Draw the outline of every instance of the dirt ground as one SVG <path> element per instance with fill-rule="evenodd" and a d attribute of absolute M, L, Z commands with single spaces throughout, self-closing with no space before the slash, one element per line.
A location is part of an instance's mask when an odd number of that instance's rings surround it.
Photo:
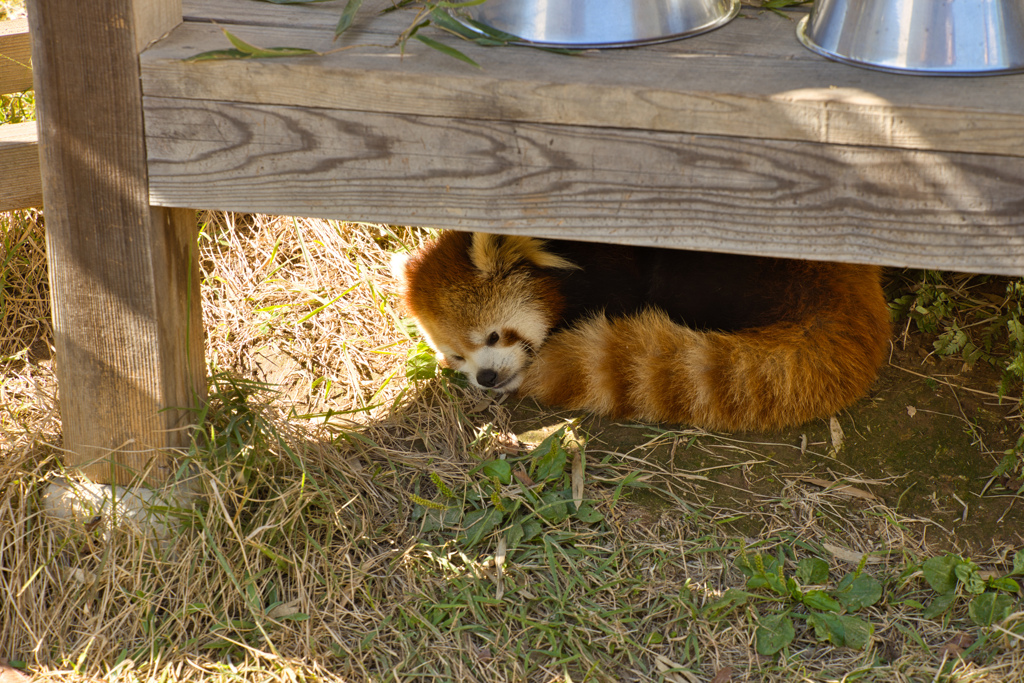
<path fill-rule="evenodd" d="M 619 423 L 580 414 L 582 432 L 589 435 L 588 451 L 592 458 L 609 453 L 662 464 L 661 486 L 674 491 L 684 481 L 687 488 L 678 494 L 687 505 L 729 509 L 737 513 L 730 522 L 737 532 L 756 539 L 763 526 L 762 513 L 776 513 L 787 504 L 787 493 L 793 485 L 821 489 L 832 486 L 846 505 L 864 508 L 878 501 L 897 513 L 934 548 L 981 554 L 1024 544 L 1024 500 L 1015 493 L 1024 483 L 1011 477 L 992 477 L 993 470 L 1019 437 L 1014 404 L 995 395 L 999 375 L 984 363 L 967 370 L 960 362 L 929 356 L 930 343 L 918 335 L 896 341 L 889 364 L 882 371 L 870 395 L 830 421 L 822 420 L 774 434 L 711 434 L 670 425 L 652 426 Z M 527 400 L 513 407 L 513 427 L 526 443 L 544 434 L 544 427 L 571 417 L 572 413 L 555 413 Z M 658 507 L 659 496 L 650 496 L 651 506 Z M 833 435 L 836 423 L 842 433 Z"/>

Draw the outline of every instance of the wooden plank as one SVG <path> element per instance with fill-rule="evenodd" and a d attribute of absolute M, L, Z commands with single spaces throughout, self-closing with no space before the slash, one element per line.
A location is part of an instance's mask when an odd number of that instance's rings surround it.
<path fill-rule="evenodd" d="M 16 19 L 14 20 L 0 21 L 0 94 L 5 94 L 30 90 L 33 86 L 31 68 L 31 49 L 27 19 Z"/>
<path fill-rule="evenodd" d="M 1024 159 L 712 136 L 386 114 L 145 98 L 152 203 L 447 227 L 806 258 L 1024 275 Z"/>
<path fill-rule="evenodd" d="M 38 147 L 35 121 L 16 124 L 8 124 L 0 125 L 0 176 L 4 179 L 0 185 L 0 212 L 42 206 L 42 194 Z"/>
<path fill-rule="evenodd" d="M 412 40 L 404 59 L 386 45 L 411 20 L 408 11 L 364 17 L 342 46 L 365 45 L 319 57 L 273 60 L 190 62 L 182 60 L 201 51 L 228 46 L 219 27 L 187 22 L 142 55 L 143 90 L 146 95 L 435 116 L 603 127 L 910 149 L 1024 156 L 1024 74 L 991 78 L 925 78 L 876 72 L 827 61 L 805 50 L 795 39 L 795 22 L 767 13 L 735 21 L 718 30 L 686 40 L 635 50 L 606 50 L 572 58 L 519 48 L 482 48 L 447 36 L 484 68 L 475 69 Z M 325 52 L 337 48 L 332 27 L 284 28 L 235 24 L 231 31 L 260 46 L 303 46 Z M 233 7 L 238 21 L 255 6 L 244 0 L 219 0 L 222 13 Z M 297 18 L 314 14 L 291 9 Z"/>
<path fill-rule="evenodd" d="M 143 475 L 148 483 L 160 483 L 174 471 L 164 448 L 188 444 L 189 434 L 180 428 L 190 419 L 188 409 L 205 395 L 199 324 L 198 270 L 195 213 L 150 208 L 132 0 L 109 0 L 68 3 L 63 0 L 34 0 L 29 6 L 47 232 L 47 241 L 64 446 L 69 464 L 99 483 L 128 483 Z"/>
<path fill-rule="evenodd" d="M 182 21 L 182 0 L 132 0 L 134 25 L 135 45 L 135 55 L 160 38 L 165 35 Z"/>

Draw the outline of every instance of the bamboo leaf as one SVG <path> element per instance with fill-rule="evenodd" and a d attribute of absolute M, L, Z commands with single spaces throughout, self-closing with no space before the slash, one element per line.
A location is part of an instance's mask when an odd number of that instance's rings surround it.
<path fill-rule="evenodd" d="M 252 58 L 250 54 L 232 48 L 232 49 L 213 50 L 201 53 L 188 57 L 185 61 L 195 62 L 198 61 L 209 61 L 233 59 L 247 59 Z"/>
<path fill-rule="evenodd" d="M 524 40 L 520 37 L 500 30 L 481 22 L 466 17 L 465 22 L 485 35 L 491 38 L 507 42 L 521 42 Z"/>
<path fill-rule="evenodd" d="M 436 26 L 449 31 L 469 40 L 477 40 L 480 34 L 454 18 L 448 12 L 436 7 L 430 11 L 431 20 Z"/>
<path fill-rule="evenodd" d="M 351 25 L 357 12 L 361 6 L 363 0 L 348 0 L 337 25 L 335 31 L 335 39 L 348 29 Z"/>
<path fill-rule="evenodd" d="M 263 58 L 286 57 L 316 54 L 316 51 L 306 48 L 284 47 L 262 48 L 251 44 L 239 38 L 225 29 L 222 29 L 222 31 L 235 48 L 254 58 Z"/>
<path fill-rule="evenodd" d="M 466 55 L 456 49 L 430 38 L 417 33 L 413 37 L 428 46 L 442 53 L 460 60 L 477 68 L 481 68 L 479 64 Z"/>
<path fill-rule="evenodd" d="M 194 55 L 184 61 L 207 61 L 229 59 L 272 58 L 302 56 L 320 54 L 313 50 L 305 48 L 285 47 L 262 48 L 251 44 L 239 38 L 225 29 L 221 30 L 235 48 L 229 49 L 208 51 Z"/>
<path fill-rule="evenodd" d="M 484 4 L 485 0 L 467 0 L 463 2 L 450 2 L 443 0 L 436 3 L 436 7 L 456 9 Z"/>

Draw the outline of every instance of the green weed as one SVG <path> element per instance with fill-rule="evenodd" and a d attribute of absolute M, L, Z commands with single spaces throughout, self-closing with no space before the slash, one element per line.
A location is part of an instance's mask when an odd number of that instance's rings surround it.
<path fill-rule="evenodd" d="M 869 642 L 875 629 L 869 621 L 852 613 L 874 605 L 882 596 L 882 585 L 875 578 L 863 573 L 863 561 L 855 571 L 847 573 L 833 588 L 807 588 L 829 583 L 829 564 L 822 559 L 811 557 L 801 559 L 793 573 L 788 575 L 785 570 L 786 558 L 781 549 L 776 556 L 741 552 L 734 563 L 746 577 L 746 591 L 766 590 L 774 596 L 774 600 L 788 606 L 785 611 L 758 616 L 755 634 L 757 652 L 764 656 L 774 655 L 791 644 L 796 636 L 793 618 L 803 619 L 819 641 L 827 641 L 836 646 L 863 649 Z M 725 599 L 724 606 L 740 605 L 755 595 L 734 593 Z"/>
<path fill-rule="evenodd" d="M 1001 577 L 983 576 L 974 562 L 951 553 L 926 559 L 921 566 L 922 575 L 937 596 L 923 611 L 923 618 L 933 619 L 945 614 L 962 594 L 970 597 L 968 612 L 970 619 L 979 626 L 989 626 L 1005 619 L 1010 615 L 1016 602 L 1015 597 L 1020 594 L 1020 585 L 1012 576 L 1024 576 L 1024 551 L 1017 551 L 1011 572 Z"/>
<path fill-rule="evenodd" d="M 586 525 L 600 522 L 605 518 L 590 502 L 582 499 L 582 483 L 577 484 L 577 496 L 573 490 L 573 478 L 581 483 L 585 470 L 585 456 L 569 424 L 553 433 L 528 454 L 514 458 L 482 461 L 469 473 L 478 477 L 455 492 L 435 475 L 429 479 L 441 495 L 439 499 L 428 500 L 418 495 L 411 497 L 417 507 L 413 514 L 414 519 L 421 519 L 424 533 L 441 532 L 467 551 L 499 533 L 505 548 L 512 552 L 522 544 L 535 540 L 544 530 L 555 529 L 571 518 Z M 572 457 L 566 447 L 567 441 L 576 445 Z"/>
<path fill-rule="evenodd" d="M 1020 419 L 1024 401 L 1024 281 L 1018 279 L 928 271 L 909 273 L 910 282 L 905 291 L 894 297 L 891 304 L 894 321 L 903 324 L 906 331 L 916 331 L 932 338 L 932 348 L 937 357 L 960 359 L 968 369 L 979 363 L 987 364 L 999 372 L 999 379 L 993 389 L 1001 399 L 1014 403 L 1018 406 L 1017 421 L 1021 433 L 1014 447 L 1005 451 L 1004 457 L 992 475 L 997 477 L 1024 472 L 1024 420 Z"/>

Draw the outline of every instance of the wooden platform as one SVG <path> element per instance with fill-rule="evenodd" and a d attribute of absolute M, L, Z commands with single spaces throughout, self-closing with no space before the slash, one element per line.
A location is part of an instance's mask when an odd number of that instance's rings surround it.
<path fill-rule="evenodd" d="M 519 48 L 484 48 L 436 32 L 482 65 L 478 70 L 411 40 L 404 58 L 388 45 L 412 19 L 409 10 L 380 15 L 365 6 L 341 44 L 331 40 L 342 1 L 300 7 L 238 0 L 186 0 L 185 22 L 141 56 L 151 200 L 157 205 L 202 207 L 494 231 L 1020 275 L 1024 268 L 1024 76 L 940 78 L 885 74 L 829 62 L 807 51 L 796 41 L 796 21 L 748 8 L 725 28 L 685 40 L 640 49 L 600 51 L 572 58 Z M 184 58 L 205 50 L 229 47 L 219 26 L 259 46 L 295 46 L 327 51 L 344 46 L 370 44 L 324 56 L 277 60 L 189 62 Z"/>

